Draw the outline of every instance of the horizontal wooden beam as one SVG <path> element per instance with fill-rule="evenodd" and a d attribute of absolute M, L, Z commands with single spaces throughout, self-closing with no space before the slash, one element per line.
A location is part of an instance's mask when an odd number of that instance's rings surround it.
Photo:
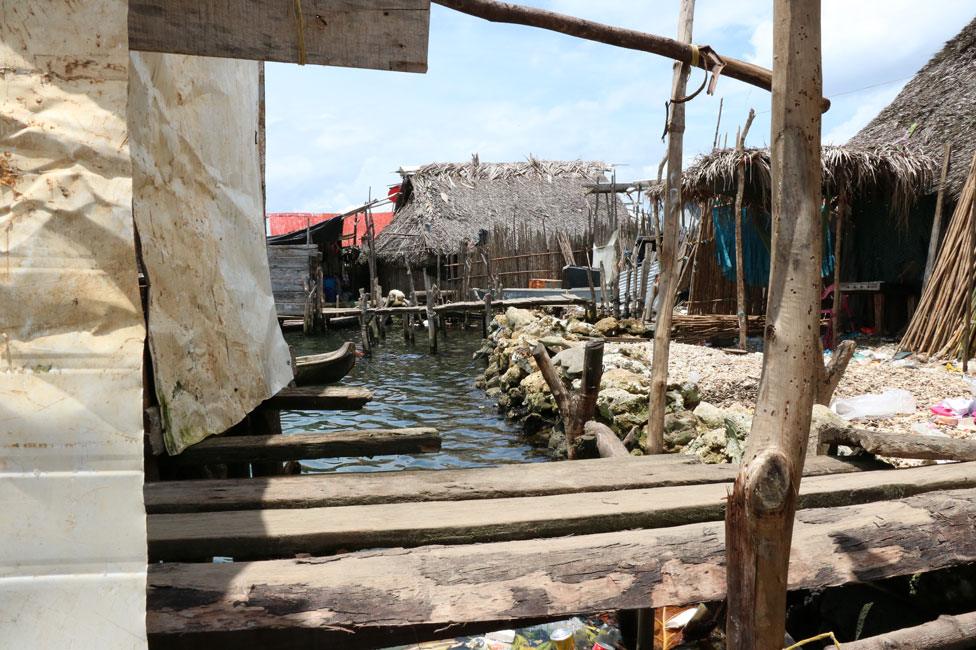
<path fill-rule="evenodd" d="M 714 483 L 702 485 L 532 497 L 367 505 L 300 509 L 150 515 L 148 519 L 149 561 L 205 561 L 219 554 L 241 559 L 266 559 L 303 553 L 325 554 L 344 549 L 478 543 L 616 531 L 637 528 L 657 528 L 722 519 L 731 483 Z M 799 507 L 825 508 L 898 497 L 949 488 L 976 487 L 976 473 L 970 465 L 926 467 L 899 471 L 887 470 L 804 479 L 801 489 Z"/>
<path fill-rule="evenodd" d="M 452 635 L 454 625 L 478 621 L 511 622 L 538 617 L 556 617 L 585 612 L 667 606 L 725 599 L 724 522 L 718 521 L 654 530 L 635 530 L 549 539 L 472 545 L 360 552 L 341 556 L 233 564 L 149 564 L 147 622 L 151 646 L 160 650 L 171 648 L 214 650 L 221 647 L 303 648 L 322 647 L 367 648 Z M 921 494 L 902 500 L 796 512 L 789 576 L 789 589 L 813 589 L 934 570 L 976 562 L 976 489 Z"/>
<path fill-rule="evenodd" d="M 837 444 L 861 448 L 870 453 L 881 456 L 900 458 L 932 460 L 976 461 L 976 441 L 935 436 L 893 433 L 850 428 L 829 427 L 820 432 L 820 444 Z"/>
<path fill-rule="evenodd" d="M 430 0 L 303 0 L 299 3 L 282 0 L 129 0 L 129 47 L 134 50 L 293 63 L 300 63 L 409 72 L 427 72 Z"/>
<path fill-rule="evenodd" d="M 206 439 L 169 460 L 175 464 L 188 465 L 231 463 L 259 461 L 283 461 L 309 459 L 426 453 L 441 449 L 441 438 L 435 428 L 408 428 L 347 431 L 320 433 L 307 432 L 284 435 L 239 436 L 217 436 Z"/>
<path fill-rule="evenodd" d="M 309 387 L 288 387 L 283 389 L 277 394 L 262 403 L 258 408 L 280 410 L 356 410 L 361 408 L 372 399 L 373 393 L 366 389 L 358 387 L 334 386 L 321 387 L 311 386 Z"/>
<path fill-rule="evenodd" d="M 145 484 L 144 494 L 147 513 L 152 514 L 209 511 L 307 508 L 414 502 L 485 499 L 540 496 L 727 482 L 734 480 L 739 466 L 704 464 L 689 455 L 669 455 L 587 460 L 453 470 L 423 470 L 388 473 L 336 473 L 264 478 L 158 482 Z M 809 457 L 804 466 L 804 476 L 862 471 L 875 465 L 845 461 L 825 456 Z"/>

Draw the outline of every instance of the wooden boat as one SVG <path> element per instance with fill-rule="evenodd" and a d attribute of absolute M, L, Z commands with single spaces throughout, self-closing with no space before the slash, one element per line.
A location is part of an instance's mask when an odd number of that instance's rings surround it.
<path fill-rule="evenodd" d="M 354 343 L 346 342 L 338 349 L 332 352 L 316 355 L 300 356 L 296 358 L 295 373 L 295 381 L 297 386 L 307 386 L 322 385 L 337 382 L 347 375 L 355 365 L 356 357 L 356 348 Z"/>

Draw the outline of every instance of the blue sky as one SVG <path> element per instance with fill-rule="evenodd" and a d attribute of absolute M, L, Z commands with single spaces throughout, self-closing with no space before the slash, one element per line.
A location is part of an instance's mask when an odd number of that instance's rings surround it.
<path fill-rule="evenodd" d="M 664 150 L 661 137 L 672 72 L 670 61 L 656 56 L 583 41 L 537 29 L 490 23 L 432 6 L 428 72 L 424 75 L 326 67 L 269 64 L 267 70 L 268 148 L 268 210 L 332 212 L 364 202 L 371 186 L 374 196 L 399 179 L 394 171 L 402 165 L 468 160 L 477 151 L 482 161 L 519 161 L 530 155 L 545 159 L 592 159 L 618 165 L 618 179 L 653 178 Z M 823 0 L 824 86 L 833 103 L 823 122 L 823 142 L 843 143 L 886 105 L 919 68 L 976 14 L 973 0 Z M 713 46 L 719 53 L 771 66 L 772 31 L 771 0 L 697 0 L 694 42 Z M 688 105 L 685 163 L 711 148 L 720 96 L 724 98 L 721 132 L 732 142 L 750 107 L 758 112 L 747 144 L 761 146 L 769 139 L 769 93 L 723 77 L 713 98 L 702 94 Z M 525 4 L 671 37 L 676 30 L 678 0 L 518 0 Z M 696 71 L 691 83 L 696 88 L 703 73 Z"/>

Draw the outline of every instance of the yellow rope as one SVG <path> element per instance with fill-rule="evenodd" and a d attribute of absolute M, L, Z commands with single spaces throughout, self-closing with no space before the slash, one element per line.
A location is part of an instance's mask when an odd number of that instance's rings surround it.
<path fill-rule="evenodd" d="M 294 3 L 298 26 L 298 61 L 299 65 L 306 65 L 307 57 L 305 41 L 305 24 L 302 7 L 302 0 L 295 0 Z"/>
<path fill-rule="evenodd" d="M 830 639 L 836 649 L 841 650 L 841 646 L 837 640 L 833 632 L 828 632 L 797 642 L 783 650 L 793 650 L 812 642 L 821 640 Z"/>
<path fill-rule="evenodd" d="M 690 65 L 692 67 L 697 67 L 700 61 L 700 51 L 698 46 L 690 43 L 692 50 L 692 57 Z"/>

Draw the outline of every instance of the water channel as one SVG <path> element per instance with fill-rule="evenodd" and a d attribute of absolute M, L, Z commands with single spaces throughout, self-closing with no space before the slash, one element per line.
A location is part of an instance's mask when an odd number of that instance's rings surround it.
<path fill-rule="evenodd" d="M 321 413 L 294 411 L 281 413 L 283 429 L 286 434 L 304 431 L 324 432 L 355 429 L 434 427 L 442 434 L 443 443 L 441 452 L 411 456 L 386 456 L 370 458 L 340 458 L 303 461 L 303 470 L 310 472 L 342 472 L 391 471 L 407 469 L 446 469 L 495 466 L 507 463 L 543 462 L 549 459 L 546 452 L 526 444 L 517 427 L 507 423 L 483 391 L 475 387 L 475 380 L 483 369 L 482 362 L 471 358 L 481 344 L 480 331 L 451 329 L 446 337 L 439 340 L 438 355 L 428 354 L 426 333 L 418 331 L 415 344 L 405 343 L 400 329 L 389 330 L 386 340 L 378 342 L 371 357 L 361 357 L 341 385 L 365 387 L 373 391 L 375 398 L 360 411 L 336 411 Z M 346 340 L 358 341 L 359 329 L 339 329 L 311 338 L 296 333 L 285 336 L 297 355 L 320 353 L 336 349 Z"/>

